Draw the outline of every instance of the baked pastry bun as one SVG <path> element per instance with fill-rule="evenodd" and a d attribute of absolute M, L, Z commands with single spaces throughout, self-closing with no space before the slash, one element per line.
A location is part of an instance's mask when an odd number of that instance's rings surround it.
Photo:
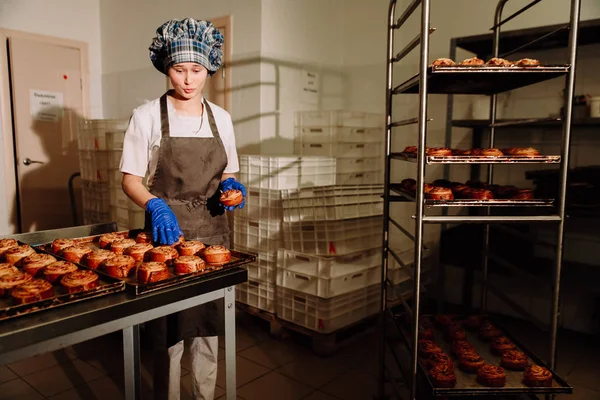
<path fill-rule="evenodd" d="M 7 250 L 13 247 L 15 247 L 19 245 L 17 241 L 14 239 L 1 239 L 0 242 L 0 256 L 4 254 Z"/>
<path fill-rule="evenodd" d="M 510 67 L 514 65 L 514 63 L 513 62 L 500 58 L 494 57 L 489 60 L 489 61 L 485 64 L 489 66 L 493 66 Z"/>
<path fill-rule="evenodd" d="M 514 148 L 504 149 L 505 154 L 512 156 L 536 156 L 540 155 L 540 151 L 534 148 L 529 147 L 527 148 Z"/>
<path fill-rule="evenodd" d="M 505 368 L 510 370 L 514 370 L 518 371 L 523 370 L 527 367 L 528 363 L 528 357 L 523 352 L 516 350 L 508 350 L 503 353 L 501 359 L 501 365 Z"/>
<path fill-rule="evenodd" d="M 476 57 L 471 57 L 473 58 L 469 58 L 462 61 L 459 65 L 476 66 L 481 66 L 485 65 L 485 61 Z"/>
<path fill-rule="evenodd" d="M 432 62 L 431 66 L 455 66 L 456 64 L 454 61 L 448 58 L 438 58 Z"/>
<path fill-rule="evenodd" d="M 182 275 L 194 273 L 202 271 L 207 267 L 203 259 L 198 256 L 190 255 L 184 255 L 186 256 L 181 256 L 174 261 L 174 271 L 176 275 Z"/>
<path fill-rule="evenodd" d="M 178 245 L 177 248 L 180 256 L 187 256 L 200 255 L 205 248 L 205 245 L 199 241 L 195 241 L 186 241 Z"/>
<path fill-rule="evenodd" d="M 76 293 L 90 290 L 96 288 L 99 284 L 99 277 L 94 271 L 90 270 L 80 270 L 69 273 L 62 277 L 60 283 L 65 289 L 68 293 Z"/>
<path fill-rule="evenodd" d="M 231 253 L 228 249 L 223 246 L 217 245 L 212 245 L 214 246 L 209 246 L 204 250 L 203 255 L 204 260 L 210 265 L 221 265 L 226 263 L 231 260 Z"/>
<path fill-rule="evenodd" d="M 520 67 L 535 66 L 539 66 L 540 64 L 539 60 L 527 58 L 524 58 L 519 60 L 514 64 Z"/>
<path fill-rule="evenodd" d="M 225 206 L 236 206 L 243 202 L 243 196 L 241 191 L 235 189 L 231 189 L 224 192 L 220 195 L 220 203 L 224 205 Z"/>
<path fill-rule="evenodd" d="M 116 254 L 109 250 L 103 249 L 95 250 L 89 253 L 85 254 L 81 261 L 81 263 L 92 269 L 97 269 L 100 264 L 105 260 L 116 256 Z"/>
<path fill-rule="evenodd" d="M 530 387 L 552 387 L 553 374 L 546 368 L 536 365 L 531 365 L 526 367 L 523 375 L 523 383 Z"/>
<path fill-rule="evenodd" d="M 434 187 L 434 188 L 430 190 L 427 194 L 427 198 L 433 200 L 453 200 L 454 196 L 451 189 L 450 188 L 440 187 Z"/>
<path fill-rule="evenodd" d="M 17 270 L 12 272 L 7 272 L 1 275 L 0 276 L 0 297 L 6 297 L 10 295 L 13 289 L 22 284 L 32 280 L 34 278 L 30 275 Z"/>
<path fill-rule="evenodd" d="M 454 373 L 452 368 L 448 365 L 444 364 L 440 364 L 430 369 L 430 376 L 434 385 L 440 388 L 453 388 L 456 384 L 456 377 Z"/>
<path fill-rule="evenodd" d="M 497 337 L 502 336 L 502 331 L 500 330 L 492 324 L 487 321 L 482 324 L 480 328 L 479 333 L 480 338 L 488 342 Z"/>
<path fill-rule="evenodd" d="M 0 276 L 11 273 L 18 272 L 19 272 L 19 269 L 14 266 L 14 265 L 7 263 L 0 263 Z"/>
<path fill-rule="evenodd" d="M 137 243 L 134 245 L 129 247 L 124 250 L 124 254 L 133 257 L 136 262 L 140 262 L 144 261 L 146 256 L 147 252 L 153 249 L 152 245 L 148 243 Z"/>
<path fill-rule="evenodd" d="M 504 387 L 506 380 L 506 375 L 502 367 L 489 364 L 485 364 L 477 370 L 477 381 L 481 384 L 488 387 Z"/>
<path fill-rule="evenodd" d="M 494 199 L 494 195 L 491 190 L 483 189 L 473 189 L 475 188 L 471 189 L 467 192 L 464 194 L 468 195 L 468 198 L 476 200 L 490 200 Z"/>
<path fill-rule="evenodd" d="M 403 151 L 403 153 L 416 154 L 417 152 L 417 147 L 415 146 L 407 146 Z"/>
<path fill-rule="evenodd" d="M 505 155 L 504 154 L 500 149 L 494 148 L 487 148 L 485 149 L 481 149 L 479 156 L 493 157 L 497 157 Z"/>
<path fill-rule="evenodd" d="M 511 199 L 520 200 L 530 200 L 534 199 L 534 197 L 533 190 L 529 189 L 519 189 L 516 193 L 511 196 Z"/>
<path fill-rule="evenodd" d="M 447 365 L 451 368 L 453 368 L 453 364 L 452 360 L 446 353 L 442 352 L 435 352 L 437 353 L 432 353 L 428 359 L 427 360 L 427 365 L 430 369 L 438 365 Z"/>
<path fill-rule="evenodd" d="M 456 323 L 453 324 L 446 327 L 444 338 L 445 337 L 446 341 L 447 341 L 451 343 L 457 340 L 466 340 L 466 331 L 463 327 L 462 324 Z"/>
<path fill-rule="evenodd" d="M 466 372 L 475 372 L 485 364 L 485 362 L 481 356 L 477 353 L 473 351 L 471 352 L 463 351 L 459 356 L 458 367 L 462 370 Z"/>
<path fill-rule="evenodd" d="M 14 304 L 25 304 L 44 300 L 54 296 L 54 289 L 51 283 L 43 279 L 33 279 L 15 287 L 11 293 Z"/>
<path fill-rule="evenodd" d="M 123 255 L 126 248 L 130 247 L 136 244 L 135 240 L 130 238 L 124 239 L 121 238 L 121 240 L 113 241 L 110 246 L 110 250 L 116 254 L 119 255 Z"/>
<path fill-rule="evenodd" d="M 451 343 L 451 352 L 455 357 L 459 358 L 460 354 L 464 352 L 474 352 L 475 350 L 474 346 L 469 342 L 466 340 L 457 340 Z"/>
<path fill-rule="evenodd" d="M 414 193 L 416 190 L 416 180 L 415 180 L 411 178 L 406 178 L 401 181 L 400 186 L 402 189 L 408 192 Z"/>
<path fill-rule="evenodd" d="M 22 259 L 26 257 L 37 253 L 31 246 L 27 245 L 18 245 L 20 246 L 13 247 L 7 250 L 4 254 L 4 258 L 6 262 L 14 265 L 18 263 Z"/>
<path fill-rule="evenodd" d="M 78 244 L 80 245 L 76 245 L 63 249 L 61 252 L 62 257 L 71 262 L 75 263 L 79 263 L 83 257 L 87 254 L 93 251 L 89 246 L 82 244 Z"/>
<path fill-rule="evenodd" d="M 58 254 L 59 252 L 65 248 L 75 245 L 75 242 L 71 239 L 66 239 L 58 238 L 53 241 L 51 245 L 52 253 Z"/>
<path fill-rule="evenodd" d="M 114 242 L 119 241 L 124 239 L 123 235 L 122 234 L 112 233 L 107 233 L 109 234 L 104 234 L 100 236 L 98 244 L 101 249 L 109 249 Z"/>
<path fill-rule="evenodd" d="M 154 248 L 147 252 L 147 260 L 156 262 L 160 262 L 170 264 L 175 259 L 179 256 L 177 250 L 170 246 L 159 246 Z"/>
<path fill-rule="evenodd" d="M 151 232 L 147 232 L 143 231 L 138 234 L 135 239 L 137 243 L 152 243 L 153 239 L 153 236 Z"/>
<path fill-rule="evenodd" d="M 135 261 L 132 256 L 122 255 L 118 255 L 106 259 L 100 264 L 99 268 L 106 272 L 109 275 L 113 277 L 122 279 L 127 278 L 130 274 L 135 265 Z"/>
<path fill-rule="evenodd" d="M 419 339 L 426 339 L 433 340 L 435 335 L 435 331 L 433 328 L 429 327 L 424 327 L 420 326 L 419 329 L 419 334 L 418 332 Z"/>
<path fill-rule="evenodd" d="M 428 148 L 426 154 L 429 156 L 452 156 L 452 150 L 449 148 L 439 147 L 436 147 L 432 148 Z"/>
<path fill-rule="evenodd" d="M 418 342 L 418 352 L 420 356 L 427 359 L 430 358 L 433 353 L 439 352 L 443 352 L 440 346 L 435 343 L 434 341 L 426 339 L 419 339 Z"/>
<path fill-rule="evenodd" d="M 35 277 L 48 265 L 53 263 L 57 261 L 55 257 L 49 254 L 37 253 L 32 255 L 31 255 L 24 258 L 20 261 L 23 271 Z"/>
<path fill-rule="evenodd" d="M 169 278 L 170 274 L 168 268 L 166 264 L 162 262 L 145 262 L 140 265 L 137 272 L 138 282 L 144 284 L 152 283 L 164 280 Z"/>
<path fill-rule="evenodd" d="M 51 264 L 50 264 L 44 268 L 43 272 L 44 278 L 48 281 L 53 284 L 65 275 L 78 270 L 78 267 L 74 264 L 68 261 L 57 261 Z"/>
<path fill-rule="evenodd" d="M 506 185 L 504 186 L 500 186 L 496 188 L 494 192 L 496 197 L 504 199 L 513 198 L 511 197 L 518 193 L 519 189 L 514 186 L 510 185 Z"/>
<path fill-rule="evenodd" d="M 516 345 L 508 338 L 505 336 L 500 336 L 493 339 L 491 345 L 491 352 L 497 355 L 501 355 L 508 350 L 512 350 L 516 349 Z"/>

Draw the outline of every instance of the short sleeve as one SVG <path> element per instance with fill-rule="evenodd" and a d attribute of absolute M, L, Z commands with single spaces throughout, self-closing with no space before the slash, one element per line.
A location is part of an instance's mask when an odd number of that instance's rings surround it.
<path fill-rule="evenodd" d="M 224 132 L 220 133 L 222 137 L 223 142 L 225 149 L 227 155 L 228 163 L 223 173 L 235 173 L 239 171 L 239 163 L 237 151 L 234 131 L 233 124 L 231 118 L 228 113 L 227 115 Z"/>
<path fill-rule="evenodd" d="M 151 118 L 145 118 L 138 110 L 134 110 L 124 137 L 123 150 L 120 166 L 121 172 L 141 177 L 145 176 L 148 168 L 149 160 L 149 152 L 151 133 Z"/>

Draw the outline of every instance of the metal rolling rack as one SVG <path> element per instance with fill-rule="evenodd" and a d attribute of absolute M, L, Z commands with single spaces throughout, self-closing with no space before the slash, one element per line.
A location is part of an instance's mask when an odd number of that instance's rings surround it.
<path fill-rule="evenodd" d="M 422 398 L 417 396 L 419 365 L 417 354 L 418 326 L 421 303 L 421 272 L 424 224 L 480 223 L 485 224 L 485 247 L 482 253 L 482 287 L 481 310 L 486 312 L 488 291 L 493 289 L 488 283 L 488 264 L 489 228 L 492 223 L 547 222 L 557 223 L 556 261 L 554 265 L 554 276 L 550 333 L 551 337 L 549 364 L 551 370 L 555 369 L 561 271 L 562 262 L 566 188 L 568 167 L 580 10 L 581 0 L 571 0 L 571 7 L 569 27 L 569 65 L 545 70 L 541 73 L 530 68 L 517 69 L 491 68 L 483 73 L 480 68 L 458 67 L 429 68 L 429 36 L 435 29 L 430 27 L 430 14 L 431 0 L 413 0 L 400 16 L 396 19 L 396 0 L 390 0 L 388 19 L 388 33 L 386 91 L 386 118 L 384 216 L 382 256 L 381 333 L 379 389 L 379 399 L 385 399 L 385 383 L 390 383 L 397 397 L 399 392 L 393 380 L 387 378 L 386 350 L 390 342 L 387 331 L 393 326 L 401 330 L 387 303 L 388 281 L 387 277 L 388 259 L 390 255 L 402 263 L 389 247 L 390 223 L 415 242 L 412 307 L 405 300 L 401 303 L 412 318 L 411 334 L 407 342 L 410 351 L 411 367 L 405 377 L 413 399 Z M 492 209 L 484 204 L 478 205 L 485 208 L 485 215 L 458 216 L 425 214 L 426 202 L 424 197 L 425 165 L 437 162 L 425 154 L 427 131 L 428 94 L 490 94 L 489 147 L 494 147 L 495 141 L 497 94 L 505 91 L 566 75 L 562 149 L 560 160 L 561 181 L 560 190 L 553 213 L 545 215 L 533 212 L 529 215 L 492 215 Z M 416 204 L 414 237 L 396 221 L 390 217 L 390 206 L 392 202 L 414 200 L 397 192 L 400 196 L 392 195 L 394 184 L 390 182 L 393 159 L 404 159 L 392 150 L 392 129 L 418 123 L 416 192 L 414 198 Z M 392 122 L 393 96 L 405 93 L 419 93 L 419 117 L 396 122 Z M 393 66 L 420 45 L 419 74 L 396 87 L 393 83 Z M 421 6 L 421 32 L 398 53 L 394 55 L 394 34 L 411 16 Z M 533 0 L 520 10 L 506 18 L 502 18 L 504 7 L 509 0 L 500 0 L 496 9 L 493 30 L 493 56 L 499 57 L 500 29 L 506 23 L 543 0 Z M 488 164 L 487 183 L 493 183 L 493 163 L 483 162 Z M 510 300 L 500 292 L 502 298 L 512 305 Z M 454 79 L 460 81 L 461 85 L 451 84 Z M 532 396 L 532 392 L 524 390 L 523 394 Z M 399 364 L 399 357 L 393 353 L 395 361 Z M 536 43 L 545 38 L 538 38 L 531 43 Z M 453 163 L 446 159 L 438 163 Z M 465 164 L 460 160 L 456 159 L 456 164 Z M 497 394 L 504 394 L 500 387 Z M 454 395 L 445 391 L 444 396 Z M 522 120 L 513 123 L 522 124 Z M 522 50 L 526 45 L 515 50 Z M 395 323 L 389 324 L 390 318 Z"/>

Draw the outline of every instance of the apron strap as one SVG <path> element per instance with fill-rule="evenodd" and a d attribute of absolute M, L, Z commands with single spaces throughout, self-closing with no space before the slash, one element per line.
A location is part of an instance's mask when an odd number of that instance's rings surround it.
<path fill-rule="evenodd" d="M 204 100 L 204 103 L 206 108 L 207 114 L 209 121 L 210 127 L 214 137 L 216 138 L 220 138 L 219 130 L 218 129 L 215 120 L 213 112 L 211 108 L 206 100 Z"/>
<path fill-rule="evenodd" d="M 167 102 L 167 92 L 161 96 L 160 101 L 160 105 L 161 127 L 161 138 L 170 137 L 170 130 L 168 113 Z"/>

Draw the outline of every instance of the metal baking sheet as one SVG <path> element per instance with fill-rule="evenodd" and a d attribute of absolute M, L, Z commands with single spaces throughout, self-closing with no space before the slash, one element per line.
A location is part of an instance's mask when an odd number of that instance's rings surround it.
<path fill-rule="evenodd" d="M 476 381 L 476 373 L 464 372 L 458 368 L 456 358 L 452 355 L 453 363 L 455 364 L 454 371 L 457 381 L 455 388 L 438 388 L 434 386 L 427 368 L 423 363 L 423 359 L 419 358 L 419 365 L 430 386 L 434 396 L 452 396 L 505 395 L 534 394 L 572 394 L 572 387 L 537 356 L 523 345 L 508 331 L 493 320 L 491 320 L 515 345 L 521 351 L 527 355 L 532 363 L 549 369 L 553 375 L 552 387 L 537 387 L 533 388 L 525 385 L 522 381 L 523 371 L 512 371 L 505 368 L 506 382 L 505 387 L 495 388 L 483 386 Z M 491 343 L 482 341 L 477 333 L 467 332 L 467 339 L 475 348 L 478 354 L 489 364 L 500 365 L 501 357 L 492 353 L 490 349 Z M 445 340 L 441 331 L 436 326 L 434 340 L 449 356 L 451 353 L 450 344 Z M 407 341 L 410 336 L 408 328 L 402 321 L 406 320 L 403 314 L 394 316 L 402 334 Z M 435 316 L 427 316 L 432 318 Z"/>
<path fill-rule="evenodd" d="M 94 270 L 100 275 L 113 279 L 117 279 L 125 284 L 126 290 L 134 294 L 139 295 L 155 291 L 185 283 L 196 281 L 204 278 L 208 275 L 222 270 L 241 266 L 247 264 L 256 260 L 256 256 L 251 254 L 244 253 L 237 251 L 231 250 L 231 261 L 221 266 L 211 267 L 207 268 L 203 271 L 197 273 L 182 275 L 175 275 L 173 272 L 173 267 L 169 266 L 171 277 L 167 279 L 157 282 L 145 284 L 139 283 L 137 279 L 137 268 L 142 262 L 136 264 L 136 272 L 129 277 L 125 278 L 114 278 L 100 270 Z M 100 235 L 77 238 L 70 238 L 78 244 L 86 244 L 94 250 L 99 249 L 98 242 Z M 141 230 L 133 230 L 129 231 L 112 232 L 122 235 L 125 238 L 135 238 Z M 55 256 L 57 255 L 51 252 L 51 243 L 46 243 L 36 247 Z M 80 268 L 91 269 L 82 264 L 77 264 Z"/>
<path fill-rule="evenodd" d="M 0 320 L 4 320 L 30 314 L 36 312 L 47 310 L 66 305 L 119 292 L 125 289 L 125 283 L 109 276 L 104 276 L 99 274 L 99 283 L 98 287 L 84 292 L 70 294 L 65 291 L 60 284 L 53 285 L 55 294 L 52 298 L 26 304 L 14 305 L 11 298 L 0 298 Z M 40 253 L 40 249 L 33 248 Z M 25 243 L 19 242 L 21 245 Z"/>
<path fill-rule="evenodd" d="M 477 94 L 488 95 L 500 93 L 563 76 L 568 73 L 570 65 L 555 65 L 551 66 L 515 67 L 481 66 L 428 67 L 428 94 Z M 394 89 L 392 94 L 411 93 L 419 93 L 419 73 Z"/>
<path fill-rule="evenodd" d="M 550 207 L 554 205 L 554 199 L 535 199 L 531 200 L 509 199 L 495 199 L 487 200 L 465 199 L 443 200 L 439 200 L 425 199 L 424 204 L 428 207 L 510 207 Z M 398 184 L 390 185 L 391 190 L 412 201 L 416 201 L 413 194 L 400 188 Z"/>
<path fill-rule="evenodd" d="M 430 165 L 435 164 L 556 164 L 561 162 L 561 156 L 551 155 L 527 156 L 464 156 L 426 156 L 426 163 Z M 392 157 L 411 162 L 416 162 L 417 160 L 415 153 L 395 153 Z"/>

